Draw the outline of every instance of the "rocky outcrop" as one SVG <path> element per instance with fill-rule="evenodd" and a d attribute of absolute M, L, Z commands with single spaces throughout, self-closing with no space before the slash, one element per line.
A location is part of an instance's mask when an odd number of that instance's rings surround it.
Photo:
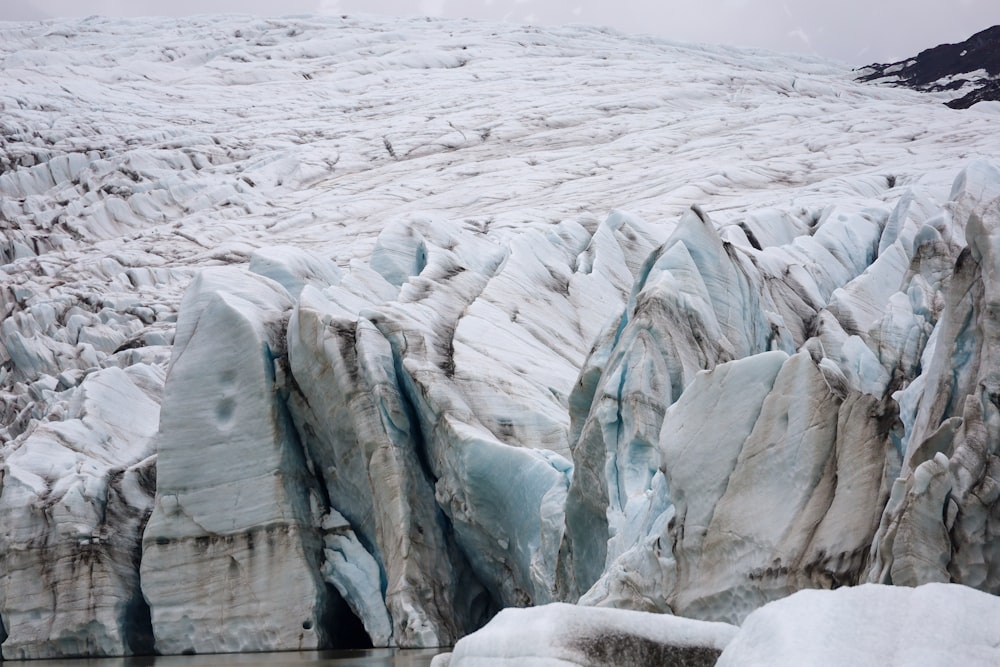
<path fill-rule="evenodd" d="M 947 92 L 955 96 L 945 103 L 954 109 L 966 109 L 981 101 L 1000 101 L 1000 26 L 992 26 L 959 43 L 939 45 L 922 51 L 915 57 L 894 63 L 869 65 L 859 71 L 858 80 L 868 82 L 884 82 L 930 92 Z"/>

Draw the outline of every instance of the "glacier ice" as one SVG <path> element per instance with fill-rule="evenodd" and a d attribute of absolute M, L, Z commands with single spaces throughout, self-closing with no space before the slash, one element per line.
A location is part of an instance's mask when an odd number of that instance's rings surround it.
<path fill-rule="evenodd" d="M 952 193 L 955 210 L 964 210 L 966 245 L 955 262 L 955 270 L 943 292 L 943 304 L 917 385 L 905 399 L 910 411 L 903 468 L 894 485 L 873 549 L 876 558 L 869 578 L 875 581 L 914 585 L 928 581 L 960 582 L 989 592 L 997 592 L 999 554 L 994 539 L 997 528 L 992 509 L 998 499 L 995 465 L 998 438 L 997 389 L 992 360 L 996 352 L 995 329 L 998 202 L 993 179 L 1000 174 L 990 164 L 976 163 L 957 179 Z"/>
<path fill-rule="evenodd" d="M 806 663 L 819 666 L 844 665 L 875 666 L 960 663 L 975 665 L 994 664 L 1000 657 L 998 630 L 994 622 L 997 606 L 997 597 L 959 585 L 930 583 L 916 588 L 867 585 L 841 588 L 834 591 L 804 590 L 769 604 L 750 615 L 720 656 L 718 667 L 792 666 Z"/>
<path fill-rule="evenodd" d="M 468 565 L 450 542 L 420 459 L 421 433 L 412 404 L 399 388 L 394 355 L 389 341 L 369 320 L 338 307 L 316 289 L 305 288 L 288 327 L 290 370 L 298 380 L 288 403 L 314 473 L 323 485 L 327 502 L 350 522 L 362 542 L 354 541 L 354 549 L 340 551 L 347 566 L 375 568 L 374 588 L 366 595 L 365 605 L 351 605 L 367 627 L 392 619 L 391 631 L 368 632 L 382 645 L 421 646 L 449 645 L 461 635 L 468 612 L 461 614 L 462 605 L 474 604 L 477 596 L 467 574 Z"/>
<path fill-rule="evenodd" d="M 612 664 L 681 664 L 693 667 L 711 667 L 738 630 L 725 623 L 699 621 L 673 616 L 634 611 L 591 608 L 561 603 L 554 603 L 527 609 L 504 609 L 483 628 L 459 641 L 452 652 L 436 656 L 431 667 L 468 667 L 487 664 L 500 666 L 529 664 L 539 667 L 556 667 L 570 665 L 585 667 Z"/>
<path fill-rule="evenodd" d="M 149 652 L 152 648 L 148 609 L 138 589 L 142 531 L 152 506 L 157 474 L 155 442 L 163 369 L 136 363 L 125 370 L 112 367 L 90 374 L 77 386 L 64 392 L 68 405 L 63 419 L 39 425 L 28 436 L 5 447 L 0 507 L 4 518 L 0 554 L 0 603 L 6 638 L 3 648 L 5 658 L 26 659 L 100 654 L 115 655 Z"/>
<path fill-rule="evenodd" d="M 665 614 L 554 604 L 528 609 L 504 609 L 485 627 L 460 641 L 451 652 L 434 657 L 432 667 L 471 667 L 477 665 L 583 666 L 613 664 L 672 664 L 752 667 L 776 665 L 938 665 L 960 660 L 962 664 L 989 665 L 998 660 L 998 633 L 994 619 L 998 603 L 995 596 L 954 584 L 927 584 L 914 588 L 866 584 L 834 590 L 802 590 L 755 610 L 738 629 L 726 623 L 698 621 Z"/>
<path fill-rule="evenodd" d="M 334 604 L 320 573 L 319 555 L 323 542 L 312 515 L 314 488 L 290 419 L 279 395 L 284 377 L 284 331 L 291 300 L 284 288 L 273 281 L 237 270 L 221 269 L 200 273 L 185 295 L 164 396 L 157 445 L 157 496 L 142 538 L 141 584 L 143 596 L 149 603 L 157 648 L 163 653 L 249 651 L 321 647 Z M 268 613 L 267 609 L 282 609 L 280 614 Z"/>
<path fill-rule="evenodd" d="M 768 604 L 808 588 L 953 582 L 1000 594 L 997 347 L 1000 169 L 988 158 L 1000 153 L 994 118 L 971 109 L 955 130 L 953 112 L 904 91 L 858 85 L 842 67 L 816 60 L 676 44 L 579 28 L 540 29 L 391 19 L 207 17 L 174 21 L 94 19 L 0 26 L 4 117 L 0 125 L 0 633 L 4 658 L 325 648 L 350 644 L 409 647 L 453 645 L 508 607 L 545 606 L 496 616 L 510 631 L 559 618 L 612 619 L 612 610 L 558 606 L 561 602 L 740 623 Z M 162 46 L 163 30 L 177 31 L 176 45 Z"/>

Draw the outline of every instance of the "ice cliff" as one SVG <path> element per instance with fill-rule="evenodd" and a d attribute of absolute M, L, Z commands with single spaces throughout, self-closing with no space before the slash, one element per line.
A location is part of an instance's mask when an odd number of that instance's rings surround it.
<path fill-rule="evenodd" d="M 91 20 L 0 24 L 0 397 L 0 634 L 4 658 L 302 649 L 365 644 L 408 647 L 452 645 L 505 608 L 567 602 L 739 624 L 756 609 L 805 589 L 953 582 L 1000 594 L 1000 411 L 1000 361 L 1000 137 L 989 109 L 956 112 L 912 92 L 859 84 L 838 64 L 764 53 L 681 45 L 578 27 L 546 30 L 465 22 L 223 17 L 180 20 Z"/>

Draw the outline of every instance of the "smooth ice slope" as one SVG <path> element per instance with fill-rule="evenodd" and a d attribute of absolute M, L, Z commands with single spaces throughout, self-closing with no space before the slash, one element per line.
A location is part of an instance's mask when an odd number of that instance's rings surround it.
<path fill-rule="evenodd" d="M 750 615 L 720 656 L 717 667 L 780 667 L 807 664 L 819 667 L 850 664 L 860 667 L 929 666 L 958 664 L 973 665 L 991 665 L 1000 660 L 1000 629 L 995 622 L 999 600 L 995 597 L 959 585 L 929 584 L 915 588 L 869 585 L 833 591 L 801 591 L 786 598 L 769 604 Z"/>
<path fill-rule="evenodd" d="M 0 25 L 0 616 L 3 657 L 292 649 L 343 645 L 430 646 L 454 643 L 505 608 L 565 601 L 739 622 L 761 605 L 804 588 L 955 581 L 998 594 L 996 346 L 1000 136 L 987 109 L 958 113 L 910 91 L 858 84 L 840 64 L 767 53 L 682 45 L 583 27 L 543 29 L 454 21 L 410 21 L 351 17 L 264 19 L 231 16 L 175 20 L 74 20 Z"/>

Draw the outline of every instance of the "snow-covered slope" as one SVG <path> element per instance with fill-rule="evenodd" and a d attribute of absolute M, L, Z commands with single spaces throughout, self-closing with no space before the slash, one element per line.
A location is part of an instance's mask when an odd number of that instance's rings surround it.
<path fill-rule="evenodd" d="M 681 45 L 580 27 L 542 30 L 470 22 L 220 17 L 174 21 L 93 19 L 0 25 L 1 396 L 0 609 L 4 657 L 290 649 L 352 644 L 431 646 L 452 644 L 504 607 L 570 601 L 738 622 L 760 605 L 803 588 L 953 580 L 1000 593 L 996 516 L 995 311 L 1000 140 L 988 112 L 955 112 L 915 92 L 858 84 L 841 65 L 766 53 Z"/>

